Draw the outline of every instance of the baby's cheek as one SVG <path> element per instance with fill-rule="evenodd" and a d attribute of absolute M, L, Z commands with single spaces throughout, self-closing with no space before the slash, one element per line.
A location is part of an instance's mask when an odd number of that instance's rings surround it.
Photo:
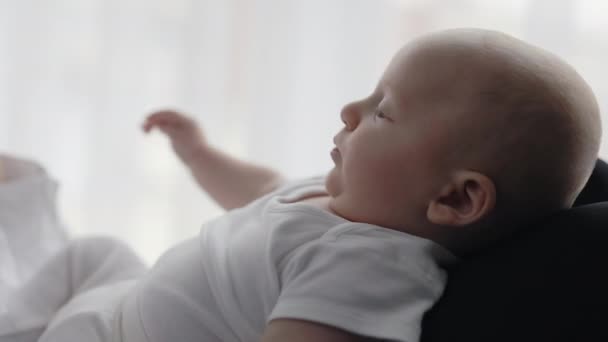
<path fill-rule="evenodd" d="M 400 186 L 403 171 L 401 167 L 395 162 L 395 158 L 383 154 L 370 151 L 369 153 L 360 153 L 356 154 L 351 162 L 344 165 L 348 177 L 351 184 L 358 187 L 362 188 L 361 190 L 366 193 L 376 193 L 381 191 L 385 188 Z"/>

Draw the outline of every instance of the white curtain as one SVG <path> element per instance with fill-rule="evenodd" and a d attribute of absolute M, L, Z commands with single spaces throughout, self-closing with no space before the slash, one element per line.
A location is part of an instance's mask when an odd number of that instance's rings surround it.
<path fill-rule="evenodd" d="M 150 263 L 171 244 L 197 233 L 202 222 L 222 213 L 220 209 L 201 191 L 174 157 L 166 140 L 158 133 L 146 138 L 138 128 L 146 114 L 157 108 L 177 108 L 197 117 L 211 142 L 238 157 L 269 165 L 294 178 L 326 172 L 332 165 L 328 155 L 333 135 L 341 126 L 338 114 L 343 103 L 364 96 L 372 89 L 392 54 L 405 42 L 418 34 L 442 28 L 469 26 L 498 29 L 557 52 L 577 68 L 593 87 L 604 110 L 608 99 L 608 69 L 603 65 L 608 58 L 607 2 L 600 0 L 528 0 L 506 1 L 463 0 L 123 0 L 0 0 L 0 151 L 40 160 L 60 183 L 60 211 L 73 236 L 104 234 L 124 239 Z M 608 156 L 605 144 L 601 155 Z"/>

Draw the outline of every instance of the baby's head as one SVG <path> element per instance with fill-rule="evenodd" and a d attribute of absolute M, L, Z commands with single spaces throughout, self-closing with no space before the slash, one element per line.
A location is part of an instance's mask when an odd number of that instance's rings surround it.
<path fill-rule="evenodd" d="M 326 185 L 331 198 L 330 209 L 349 220 L 375 224 L 431 239 L 459 254 L 465 254 L 501 237 L 530 220 L 557 210 L 570 207 L 591 173 L 598 153 L 601 130 L 598 106 L 591 90 L 582 78 L 569 66 L 551 53 L 498 32 L 473 29 L 457 29 L 424 36 L 403 47 L 392 60 L 373 93 L 368 97 L 345 106 L 340 115 L 346 126 L 334 139 L 338 152 L 333 154 L 336 166 L 328 174 Z"/>

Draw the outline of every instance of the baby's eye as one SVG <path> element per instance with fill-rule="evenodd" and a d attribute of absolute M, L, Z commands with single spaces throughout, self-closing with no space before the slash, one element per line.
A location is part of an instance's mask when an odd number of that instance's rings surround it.
<path fill-rule="evenodd" d="M 386 115 L 380 110 L 378 109 L 377 108 L 374 112 L 374 119 L 378 118 L 383 119 L 387 119 Z"/>

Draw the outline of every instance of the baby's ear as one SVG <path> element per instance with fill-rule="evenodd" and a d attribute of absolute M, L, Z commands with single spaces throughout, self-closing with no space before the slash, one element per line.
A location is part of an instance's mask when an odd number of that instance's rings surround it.
<path fill-rule="evenodd" d="M 431 222 L 435 224 L 447 226 L 466 226 L 479 220 L 488 214 L 494 209 L 496 200 L 496 189 L 493 181 L 485 175 L 478 172 L 470 171 L 459 171 L 452 177 L 451 181 L 442 188 L 438 196 L 431 201 L 427 209 L 427 219 Z"/>

